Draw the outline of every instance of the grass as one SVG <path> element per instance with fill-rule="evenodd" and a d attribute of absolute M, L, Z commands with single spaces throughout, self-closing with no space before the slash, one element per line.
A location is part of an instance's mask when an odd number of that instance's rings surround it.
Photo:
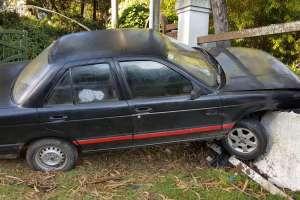
<path fill-rule="evenodd" d="M 158 147 L 150 147 L 142 149 L 135 149 L 123 151 L 105 152 L 81 157 L 76 168 L 68 172 L 48 173 L 34 172 L 29 169 L 25 163 L 25 161 L 19 160 L 0 161 L 0 199 L 46 199 L 50 200 L 81 199 L 89 200 L 92 199 L 118 199 L 122 200 L 141 199 L 165 200 L 214 199 L 283 199 L 279 197 L 271 195 L 262 189 L 261 187 L 233 168 L 213 168 L 208 166 L 205 158 L 209 152 L 205 147 L 193 144 L 178 144 Z"/>

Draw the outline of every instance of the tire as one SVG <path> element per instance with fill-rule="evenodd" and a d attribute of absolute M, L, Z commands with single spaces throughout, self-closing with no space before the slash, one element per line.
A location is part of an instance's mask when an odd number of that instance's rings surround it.
<path fill-rule="evenodd" d="M 29 166 L 34 170 L 47 172 L 48 171 L 67 171 L 71 169 L 75 166 L 78 156 L 78 152 L 75 146 L 68 142 L 62 140 L 56 139 L 43 139 L 36 141 L 29 145 L 26 154 L 26 160 Z"/>
<path fill-rule="evenodd" d="M 253 119 L 246 119 L 237 123 L 235 127 L 230 131 L 222 141 L 223 146 L 231 155 L 235 155 L 238 158 L 244 160 L 253 160 L 257 158 L 266 152 L 268 141 L 268 136 L 264 128 L 261 123 L 257 120 Z"/>

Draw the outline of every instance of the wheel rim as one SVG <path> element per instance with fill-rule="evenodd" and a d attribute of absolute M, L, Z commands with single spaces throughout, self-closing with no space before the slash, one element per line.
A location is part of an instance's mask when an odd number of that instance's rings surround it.
<path fill-rule="evenodd" d="M 227 140 L 230 147 L 236 151 L 240 153 L 248 154 L 256 150 L 256 149 L 258 145 L 258 140 L 256 136 L 251 130 L 244 128 L 234 128 L 228 135 Z"/>
<path fill-rule="evenodd" d="M 35 156 L 35 160 L 36 162 L 42 169 L 46 171 L 53 170 L 58 170 L 62 168 L 66 163 L 66 156 L 64 152 L 61 148 L 54 146 L 48 145 L 50 146 L 45 146 L 39 149 L 36 154 Z"/>

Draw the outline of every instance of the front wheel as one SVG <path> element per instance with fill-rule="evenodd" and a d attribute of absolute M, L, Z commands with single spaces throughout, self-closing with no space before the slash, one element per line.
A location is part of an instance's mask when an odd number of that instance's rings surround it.
<path fill-rule="evenodd" d="M 265 152 L 267 147 L 268 141 L 268 137 L 264 128 L 261 123 L 257 120 L 251 119 L 246 119 L 248 120 L 243 120 L 237 123 L 235 127 L 229 132 L 222 142 L 225 149 L 231 154 L 243 160 L 252 160 L 257 158 Z"/>
<path fill-rule="evenodd" d="M 72 144 L 62 140 L 56 139 L 43 139 L 34 142 L 31 144 L 29 146 L 26 153 L 26 159 L 28 164 L 32 169 L 40 171 L 66 171 L 72 169 L 75 165 L 78 156 L 78 152 L 76 148 Z"/>

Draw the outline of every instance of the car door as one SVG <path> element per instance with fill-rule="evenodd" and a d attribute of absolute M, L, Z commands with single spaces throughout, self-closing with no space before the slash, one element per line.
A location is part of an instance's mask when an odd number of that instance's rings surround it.
<path fill-rule="evenodd" d="M 89 151 L 103 149 L 116 148 L 131 145 L 132 143 L 133 122 L 129 107 L 127 103 L 120 94 L 112 64 L 108 59 L 104 61 L 86 65 L 79 65 L 73 66 L 67 69 L 58 83 L 50 94 L 48 99 L 44 107 L 38 109 L 41 121 L 46 129 L 57 136 L 66 137 L 74 141 L 75 144 L 80 145 L 83 151 Z"/>
<path fill-rule="evenodd" d="M 206 94 L 204 91 L 202 95 L 195 99 L 191 100 L 191 91 L 196 88 L 201 91 L 201 87 L 197 86 L 188 75 L 179 69 L 161 60 L 152 59 L 134 60 L 118 59 L 119 70 L 124 74 L 123 78 L 129 92 L 130 98 L 128 102 L 131 109 L 135 116 L 134 120 L 135 124 L 134 144 L 138 145 L 178 141 L 206 139 L 220 137 L 224 135 L 222 123 L 223 119 L 220 112 L 220 100 L 217 93 Z"/>

